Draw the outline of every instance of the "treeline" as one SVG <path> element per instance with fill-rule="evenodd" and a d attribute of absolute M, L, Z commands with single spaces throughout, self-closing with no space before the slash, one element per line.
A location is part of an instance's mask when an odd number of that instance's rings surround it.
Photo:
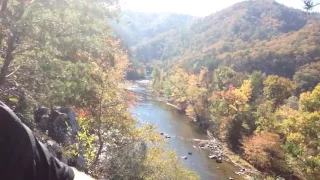
<path fill-rule="evenodd" d="M 319 61 L 301 67 L 296 73 L 293 80 L 275 75 L 268 75 L 259 71 L 254 71 L 250 74 L 243 72 L 236 72 L 231 67 L 221 66 L 211 72 L 207 67 L 202 67 L 199 74 L 191 74 L 180 66 L 176 66 L 166 73 L 158 68 L 154 68 L 152 85 L 154 92 L 166 97 L 173 103 L 179 106 L 189 116 L 194 119 L 201 125 L 209 130 L 217 137 L 228 144 L 230 149 L 237 153 L 260 170 L 272 175 L 279 175 L 287 179 L 293 178 L 313 180 L 320 178 L 320 141 L 320 94 Z"/>
<path fill-rule="evenodd" d="M 6 4 L 2 4 L 0 18 L 0 66 L 1 70 L 0 77 L 0 100 L 11 106 L 16 113 L 28 124 L 33 124 L 33 110 L 42 105 L 51 106 L 64 106 L 71 107 L 77 114 L 80 127 L 76 143 L 67 147 L 62 151 L 69 155 L 79 156 L 79 147 L 82 146 L 87 164 L 86 170 L 93 176 L 98 179 L 199 179 L 196 174 L 184 168 L 176 154 L 161 147 L 163 140 L 153 127 L 148 125 L 137 129 L 137 122 L 132 116 L 129 110 L 134 103 L 134 98 L 132 94 L 126 91 L 123 85 L 129 65 L 127 54 L 121 50 L 120 42 L 113 40 L 112 31 L 106 20 L 116 18 L 119 13 L 119 2 L 107 0 L 53 0 L 13 1 L 9 0 Z"/>

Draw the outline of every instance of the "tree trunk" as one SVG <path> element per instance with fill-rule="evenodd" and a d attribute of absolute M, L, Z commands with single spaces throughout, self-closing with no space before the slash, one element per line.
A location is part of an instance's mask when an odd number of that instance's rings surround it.
<path fill-rule="evenodd" d="M 4 12 L 4 11 L 7 7 L 7 0 L 0 0 L 0 13 L 3 12 Z"/>
<path fill-rule="evenodd" d="M 99 108 L 98 125 L 98 132 L 99 146 L 98 153 L 97 151 L 95 159 L 92 165 L 95 166 L 96 166 L 99 160 L 100 155 L 101 155 L 104 144 L 103 140 L 101 128 L 102 120 L 101 121 L 102 111 L 103 98 L 104 92 L 104 87 L 103 85 L 100 97 Z"/>
<path fill-rule="evenodd" d="M 9 36 L 7 42 L 7 46 L 4 63 L 1 69 L 0 76 L 0 86 L 4 84 L 5 82 L 8 71 L 9 66 L 13 59 L 13 57 L 12 52 L 13 52 L 15 48 L 14 45 L 16 37 L 15 33 L 9 33 Z"/>

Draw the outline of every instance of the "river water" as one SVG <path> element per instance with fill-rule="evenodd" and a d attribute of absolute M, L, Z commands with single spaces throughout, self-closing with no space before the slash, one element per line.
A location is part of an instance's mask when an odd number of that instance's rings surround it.
<path fill-rule="evenodd" d="M 139 122 L 144 123 L 149 122 L 157 126 L 159 131 L 169 135 L 171 138 L 168 143 L 168 148 L 176 151 L 178 156 L 182 157 L 187 155 L 187 159 L 183 161 L 186 167 L 196 172 L 200 176 L 202 180 L 228 180 L 230 176 L 237 180 L 245 178 L 235 175 L 236 168 L 231 163 L 225 162 L 219 164 L 213 160 L 208 158 L 209 153 L 203 150 L 199 149 L 197 143 L 191 140 L 196 139 L 207 139 L 206 133 L 202 131 L 188 118 L 184 115 L 180 114 L 176 109 L 162 102 L 157 101 L 147 97 L 146 95 L 141 95 L 141 99 L 136 106 L 132 109 L 132 113 Z M 134 86 L 129 89 L 138 93 L 146 94 L 148 92 L 142 87 L 138 86 Z M 192 155 L 188 155 L 188 152 L 192 152 Z"/>

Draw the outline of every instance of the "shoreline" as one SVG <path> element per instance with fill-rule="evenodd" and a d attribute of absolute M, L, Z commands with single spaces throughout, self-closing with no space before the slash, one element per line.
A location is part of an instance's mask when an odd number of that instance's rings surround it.
<path fill-rule="evenodd" d="M 207 135 L 208 139 L 205 139 L 193 140 L 198 143 L 198 146 L 201 142 L 205 141 L 209 144 L 213 142 L 218 144 L 221 145 L 221 158 L 222 156 L 225 162 L 226 163 L 230 163 L 238 170 L 234 172 L 236 174 L 234 175 L 242 176 L 246 179 L 252 179 L 251 177 L 255 176 L 256 175 L 261 175 L 262 173 L 255 168 L 248 162 L 238 155 L 230 150 L 225 143 L 221 142 L 218 138 L 210 136 L 207 132 Z M 175 109 L 180 112 L 183 110 L 176 105 L 172 103 L 170 103 L 170 100 L 164 97 L 157 95 L 154 94 L 150 91 L 149 84 L 145 83 L 145 82 L 141 84 L 141 83 L 140 83 L 136 81 L 132 82 L 132 84 L 137 84 L 138 86 L 146 88 L 147 92 L 146 96 L 147 95 L 149 96 L 154 100 L 160 102 Z M 216 152 L 214 152 L 209 149 L 203 148 L 199 148 L 210 153 L 212 154 L 210 155 L 215 155 Z M 195 118 L 192 118 L 188 117 L 191 121 L 195 123 L 196 122 Z M 202 128 L 200 127 L 197 125 L 198 128 Z M 182 115 L 186 116 L 185 114 Z"/>
<path fill-rule="evenodd" d="M 209 142 L 218 140 L 216 142 L 222 145 L 223 153 L 222 157 L 224 158 L 226 162 L 231 163 L 238 169 L 240 170 L 234 173 L 239 176 L 243 175 L 245 179 L 250 179 L 252 176 L 257 175 L 261 175 L 261 172 L 259 171 L 255 168 L 248 162 L 237 154 L 233 152 L 228 148 L 226 144 L 220 141 L 215 137 L 212 137 L 207 133 L 208 140 L 193 140 L 196 142 L 207 141 Z M 169 106 L 174 108 L 179 111 L 181 111 L 181 109 L 177 106 L 169 102 L 169 100 L 163 97 L 149 95 L 152 96 L 154 100 L 164 103 Z M 195 119 L 189 117 L 190 119 L 190 121 L 196 122 Z M 206 149 L 203 150 L 205 150 L 211 153 L 212 153 L 210 150 Z M 240 171 L 244 169 L 246 170 L 244 171 Z"/>

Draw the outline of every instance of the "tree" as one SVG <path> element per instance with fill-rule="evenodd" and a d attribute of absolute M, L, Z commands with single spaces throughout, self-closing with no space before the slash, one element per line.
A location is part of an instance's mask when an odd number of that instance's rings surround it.
<path fill-rule="evenodd" d="M 302 176 L 308 179 L 316 179 L 316 177 L 319 177 L 320 167 L 319 150 L 320 146 L 319 142 L 320 116 L 320 110 L 315 103 L 318 103 L 320 99 L 316 97 L 320 94 L 316 92 L 319 91 L 315 89 L 311 94 L 309 92 L 301 94 L 300 101 L 300 110 L 293 109 L 286 105 L 281 107 L 276 113 L 277 119 L 281 120 L 279 124 L 280 130 L 279 132 L 284 135 L 285 139 L 285 148 L 289 155 L 293 156 L 298 161 L 292 162 L 293 166 L 298 167 L 297 172 L 301 171 Z M 314 109 L 313 104 L 315 107 Z"/>
<path fill-rule="evenodd" d="M 262 93 L 263 87 L 263 82 L 265 78 L 262 72 L 260 71 L 255 71 L 250 75 L 250 79 L 252 86 L 252 100 L 255 100 L 264 93 Z"/>
<path fill-rule="evenodd" d="M 161 72 L 159 68 L 158 67 L 154 67 L 156 68 L 153 68 L 152 75 L 152 85 L 154 89 L 160 89 L 161 87 Z"/>
<path fill-rule="evenodd" d="M 188 79 L 188 86 L 186 92 L 187 108 L 186 113 L 191 117 L 196 118 L 196 120 L 202 120 L 206 115 L 206 107 L 205 101 L 207 97 L 207 89 L 200 86 L 199 86 L 198 82 L 199 78 L 195 75 L 190 75 Z"/>
<path fill-rule="evenodd" d="M 271 169 L 276 167 L 279 168 L 284 159 L 284 153 L 282 147 L 280 136 L 277 134 L 270 133 L 265 131 L 260 131 L 262 132 L 256 133 L 251 137 L 244 137 L 242 141 L 244 153 L 245 153 L 245 158 L 256 167 L 260 169 Z"/>
<path fill-rule="evenodd" d="M 92 6 L 85 6 L 89 2 L 85 0 L 76 2 L 72 0 L 60 1 L 62 2 L 37 0 L 35 1 L 19 1 L 15 3 L 9 1 L 7 7 L 2 14 L 1 22 L 3 30 L 7 32 L 4 38 L 7 42 L 5 48 L 4 64 L 2 66 L 0 76 L 0 84 L 3 84 L 10 69 L 9 66 L 13 66 L 12 69 L 18 69 L 19 66 L 13 64 L 15 60 L 19 60 L 18 64 L 25 63 L 38 58 L 43 59 L 53 59 L 74 60 L 74 56 L 80 49 L 84 51 L 94 51 L 92 47 L 85 47 L 86 44 L 92 44 L 87 41 L 98 40 L 89 37 L 109 34 L 105 25 L 102 25 L 107 18 L 113 18 L 116 11 L 112 6 L 116 5 L 116 1 L 109 1 L 106 3 L 103 1 L 91 1 Z M 63 19 L 59 14 L 64 15 Z M 96 23 L 96 27 L 91 25 Z"/>
<path fill-rule="evenodd" d="M 315 88 L 318 83 L 320 83 L 320 62 L 312 62 L 314 63 L 309 63 L 305 65 L 304 65 L 298 69 L 293 77 L 294 82 L 296 83 L 300 92 L 310 91 L 314 88 Z"/>
<path fill-rule="evenodd" d="M 275 112 L 278 107 L 282 104 L 284 103 L 285 99 L 289 98 L 295 89 L 296 87 L 294 83 L 290 80 L 286 78 L 280 77 L 276 75 L 269 75 L 264 82 L 264 94 L 268 100 L 274 101 L 273 102 L 273 112 Z"/>
<path fill-rule="evenodd" d="M 19 34 L 22 33 L 23 29 L 23 23 L 21 23 L 21 21 L 23 22 L 23 15 L 26 7 L 26 3 L 25 1 L 21 1 L 16 4 L 12 4 L 11 12 L 8 12 L 7 5 L 7 1 L 1 1 L 1 23 L 7 31 L 6 36 L 7 41 L 6 42 L 6 46 L 7 46 L 5 50 L 4 62 L 1 68 L 0 75 L 0 86 L 4 83 L 8 72 L 9 66 L 11 63 L 14 57 L 13 56 L 13 52 L 16 48 L 16 43 L 19 37 Z M 4 38 L 0 40 L 2 41 Z"/>
<path fill-rule="evenodd" d="M 303 111 L 311 112 L 315 112 L 320 111 L 320 84 L 318 84 L 312 92 L 310 92 L 302 93 L 300 96 L 300 109 Z"/>
<path fill-rule="evenodd" d="M 167 179 L 186 180 L 184 179 L 192 180 L 196 180 L 201 179 L 196 174 L 189 170 L 185 169 L 180 161 L 177 157 L 174 151 L 165 151 L 161 148 L 152 147 L 148 153 L 145 161 L 144 164 L 146 168 L 143 173 L 141 179 L 151 180 L 156 179 L 156 180 Z"/>
<path fill-rule="evenodd" d="M 0 13 L 1 13 L 6 9 L 7 5 L 7 0 L 1 0 L 0 3 Z"/>
<path fill-rule="evenodd" d="M 224 91 L 213 92 L 211 99 L 211 104 L 210 111 L 213 119 L 219 119 L 216 125 L 218 129 L 217 133 L 220 137 L 222 139 L 227 141 L 232 148 L 238 145 L 236 142 L 239 140 L 244 132 L 247 131 L 247 127 L 245 125 L 247 120 L 249 120 L 247 113 L 249 109 L 249 101 L 251 97 L 252 89 L 250 80 L 245 80 L 240 88 L 235 88 L 229 85 L 229 89 Z"/>
<path fill-rule="evenodd" d="M 187 94 L 188 86 L 189 75 L 185 70 L 180 67 L 177 66 L 173 68 L 172 73 L 170 77 L 170 81 L 172 82 L 172 98 L 177 102 L 182 104 L 187 102 L 188 100 Z"/>
<path fill-rule="evenodd" d="M 320 5 L 320 2 L 318 2 L 318 3 L 313 0 L 303 0 L 303 1 L 305 5 L 304 9 L 305 8 L 307 10 L 311 10 L 315 7 L 319 5 Z"/>
<path fill-rule="evenodd" d="M 229 89 L 225 91 L 215 92 L 213 92 L 212 99 L 214 102 L 218 102 L 220 108 L 212 108 L 220 111 L 220 110 L 225 113 L 221 114 L 230 115 L 234 115 L 239 112 L 242 112 L 247 111 L 249 106 L 248 103 L 251 97 L 252 90 L 251 86 L 251 82 L 248 80 L 244 81 L 240 88 L 235 88 L 229 85 Z"/>
<path fill-rule="evenodd" d="M 213 79 L 213 84 L 215 88 L 215 90 L 223 90 L 229 86 L 234 84 L 231 84 L 233 78 L 235 77 L 236 73 L 234 70 L 229 67 L 224 66 L 220 66 L 220 67 L 214 70 Z"/>

